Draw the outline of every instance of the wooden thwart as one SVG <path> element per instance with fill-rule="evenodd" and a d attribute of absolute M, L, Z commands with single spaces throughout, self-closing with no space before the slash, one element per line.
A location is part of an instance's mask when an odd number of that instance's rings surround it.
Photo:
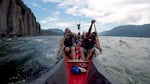
<path fill-rule="evenodd" d="M 79 59 L 81 60 L 75 59 L 77 60 L 69 59 L 68 58 L 68 62 L 91 62 L 91 60 L 83 60 Z"/>

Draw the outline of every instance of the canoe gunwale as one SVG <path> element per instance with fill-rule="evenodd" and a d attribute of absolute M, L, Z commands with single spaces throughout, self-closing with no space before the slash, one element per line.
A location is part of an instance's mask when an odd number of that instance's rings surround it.
<path fill-rule="evenodd" d="M 28 84 L 67 84 L 67 77 L 65 63 L 65 59 L 64 54 L 60 54 L 62 55 L 59 57 L 59 60 L 57 64 L 49 71 L 40 77 Z M 93 81 L 93 80 L 90 79 L 95 79 L 97 78 L 93 78 L 97 76 L 92 76 L 94 71 L 94 74 L 99 74 L 99 75 L 104 77 L 104 80 L 105 78 L 108 82 L 104 84 L 112 84 L 110 83 L 115 84 L 120 84 L 113 81 L 115 80 L 111 81 L 108 80 L 112 80 L 110 76 L 109 78 L 109 74 L 105 73 L 105 71 L 101 68 L 103 67 L 99 67 L 100 65 L 96 62 L 95 58 L 96 60 L 96 55 L 95 55 L 92 60 L 90 71 L 88 74 L 88 77 L 86 81 L 87 81 L 87 84 L 90 84 L 91 82 L 95 84 L 101 84 L 103 83 L 99 83 L 99 79 Z"/>
<path fill-rule="evenodd" d="M 58 61 L 56 65 L 54 65 L 54 66 L 51 70 L 46 73 L 32 82 L 28 84 L 67 84 L 66 72 L 65 67 L 63 53 L 60 58 L 59 56 L 59 63 Z M 59 76 L 59 80 L 58 78 Z"/>
<path fill-rule="evenodd" d="M 104 68 L 101 64 L 97 62 L 96 57 L 97 59 L 96 55 L 95 55 L 92 60 L 92 64 L 93 68 L 95 68 L 97 72 L 98 73 L 105 77 L 107 80 L 107 82 L 108 80 L 110 84 L 123 84 L 125 83 L 121 82 L 121 80 L 116 77 L 115 74 L 108 73 L 107 71 L 108 70 Z M 95 82 L 95 84 L 96 84 L 96 83 Z M 99 84 L 100 84 L 100 83 L 99 82 Z"/>

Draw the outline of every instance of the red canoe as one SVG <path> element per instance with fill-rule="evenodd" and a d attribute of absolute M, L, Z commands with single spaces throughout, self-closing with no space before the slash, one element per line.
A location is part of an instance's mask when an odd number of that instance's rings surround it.
<path fill-rule="evenodd" d="M 114 80 L 110 82 L 108 79 L 107 81 L 107 77 L 109 79 L 111 80 L 112 78 L 109 77 L 109 74 L 104 74 L 105 71 L 100 67 L 99 66 L 97 62 L 93 59 L 89 63 L 89 61 L 86 62 L 87 66 L 88 64 L 87 71 L 86 73 L 81 73 L 76 75 L 72 73 L 71 73 L 70 69 L 73 63 L 77 63 L 77 64 L 82 62 L 83 64 L 83 61 L 81 60 L 71 61 L 73 60 L 67 59 L 62 53 L 61 55 L 58 62 L 51 70 L 35 80 L 29 83 L 30 84 L 111 84 L 111 83 L 112 82 L 115 82 L 113 83 L 112 84 L 122 84 L 120 83 L 116 83 L 115 80 Z"/>
<path fill-rule="evenodd" d="M 65 59 L 65 65 L 66 69 L 67 79 L 68 84 L 86 84 L 86 82 L 88 75 L 91 64 L 91 60 L 86 61 L 80 60 L 74 60 L 68 59 L 66 56 Z M 78 65 L 82 63 L 86 63 L 87 67 L 86 68 L 87 71 L 83 73 L 75 74 L 70 71 L 71 68 L 73 64 L 74 64 Z"/>

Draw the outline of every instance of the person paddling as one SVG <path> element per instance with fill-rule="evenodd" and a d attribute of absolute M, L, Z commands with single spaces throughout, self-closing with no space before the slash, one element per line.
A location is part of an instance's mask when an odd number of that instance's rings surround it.
<path fill-rule="evenodd" d="M 97 38 L 97 33 L 95 32 L 91 33 L 92 27 L 94 23 L 95 25 L 95 20 L 92 20 L 91 23 L 89 30 L 87 33 L 86 32 L 83 39 L 83 43 L 81 44 L 83 44 L 81 50 L 81 56 L 86 58 L 83 59 L 89 60 L 87 59 L 91 58 L 94 53 L 95 50 L 94 47 L 98 48 L 101 52 L 102 50 L 100 46 L 100 44 Z M 85 52 L 86 54 L 87 55 L 84 54 Z"/>
<path fill-rule="evenodd" d="M 64 49 L 65 55 L 69 57 L 70 58 L 75 59 L 75 53 L 74 40 L 74 36 L 70 29 L 68 28 L 65 29 L 64 37 L 60 40 L 60 44 L 63 48 L 64 46 Z M 70 53 L 71 53 L 71 54 L 70 55 Z"/>

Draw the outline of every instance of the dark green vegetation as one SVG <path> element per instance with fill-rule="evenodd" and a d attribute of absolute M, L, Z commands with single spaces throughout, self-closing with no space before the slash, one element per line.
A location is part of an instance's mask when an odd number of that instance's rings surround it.
<path fill-rule="evenodd" d="M 60 29 L 50 29 L 46 30 L 41 30 L 41 35 L 45 36 L 54 35 L 63 35 L 64 32 Z"/>
<path fill-rule="evenodd" d="M 128 25 L 116 27 L 109 31 L 105 31 L 100 33 L 100 35 L 107 36 L 121 36 L 136 37 L 150 37 L 150 24 L 146 24 L 142 25 Z"/>

